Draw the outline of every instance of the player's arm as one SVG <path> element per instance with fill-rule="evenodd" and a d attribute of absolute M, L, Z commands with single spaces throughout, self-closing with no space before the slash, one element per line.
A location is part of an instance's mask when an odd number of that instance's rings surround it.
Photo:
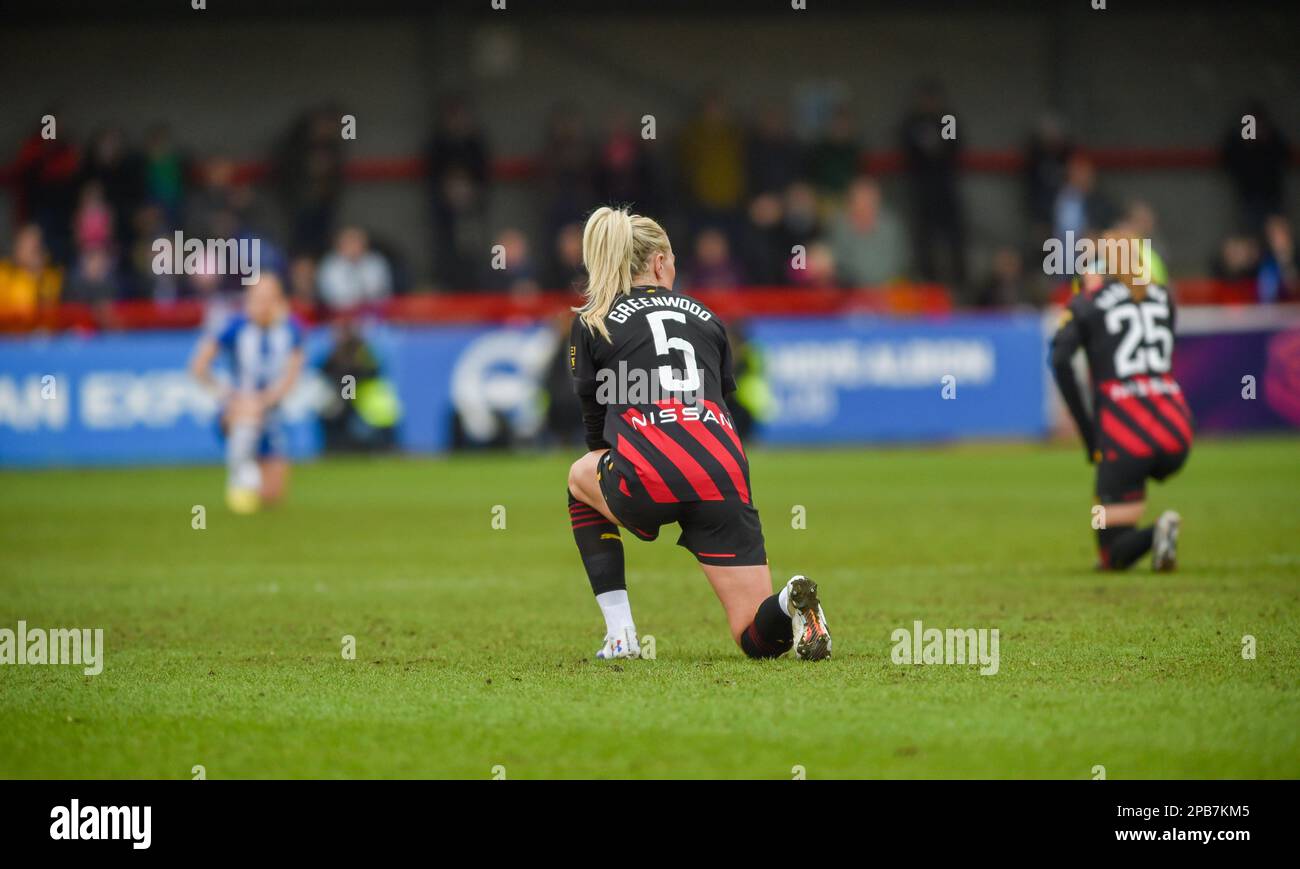
<path fill-rule="evenodd" d="M 612 446 L 605 439 L 604 434 L 606 406 L 597 399 L 596 365 L 592 355 L 589 332 L 579 317 L 575 317 L 572 325 L 568 349 L 571 375 L 575 392 L 579 399 L 583 418 L 585 443 L 589 451 L 608 449 Z"/>
<path fill-rule="evenodd" d="M 189 368 L 192 376 L 207 390 L 219 394 L 223 391 L 223 387 L 213 375 L 213 363 L 219 351 L 220 347 L 217 337 L 206 335 L 200 341 L 191 359 Z"/>
<path fill-rule="evenodd" d="M 305 355 L 303 347 L 298 345 L 291 353 L 287 361 L 285 370 L 281 377 L 264 390 L 259 396 L 263 409 L 269 409 L 279 404 L 294 389 L 304 367 Z"/>
<path fill-rule="evenodd" d="M 720 388 L 724 401 L 729 404 L 731 399 L 738 387 L 735 379 L 733 355 L 730 337 L 723 323 L 715 318 L 717 324 L 721 331 L 720 358 Z"/>
<path fill-rule="evenodd" d="M 579 393 L 579 397 L 582 410 L 584 426 L 584 440 L 589 451 L 607 449 L 611 446 L 604 437 L 604 430 L 606 406 L 598 402 L 593 392 L 590 396 Z"/>
<path fill-rule="evenodd" d="M 1063 315 L 1061 324 L 1051 342 L 1050 363 L 1058 389 L 1082 437 L 1089 462 L 1091 462 L 1096 448 L 1093 423 L 1087 411 L 1073 365 L 1074 354 L 1083 344 L 1082 326 L 1072 304 Z"/>

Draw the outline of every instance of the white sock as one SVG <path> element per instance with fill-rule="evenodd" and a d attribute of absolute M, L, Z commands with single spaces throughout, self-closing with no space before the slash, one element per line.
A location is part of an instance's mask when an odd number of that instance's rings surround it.
<path fill-rule="evenodd" d="M 627 590 L 615 590 L 596 595 L 596 600 L 600 607 L 607 625 L 607 635 L 622 637 L 625 628 L 630 628 L 635 634 L 635 627 L 632 616 Z"/>
<path fill-rule="evenodd" d="M 256 449 L 260 431 L 258 426 L 250 424 L 237 424 L 231 428 L 227 441 L 227 453 L 228 485 L 231 488 L 259 490 L 261 485 L 260 470 L 256 458 Z"/>
<path fill-rule="evenodd" d="M 789 596 L 790 586 L 788 582 L 778 594 L 778 602 L 784 612 L 788 615 L 792 617 L 792 613 L 790 609 Z"/>

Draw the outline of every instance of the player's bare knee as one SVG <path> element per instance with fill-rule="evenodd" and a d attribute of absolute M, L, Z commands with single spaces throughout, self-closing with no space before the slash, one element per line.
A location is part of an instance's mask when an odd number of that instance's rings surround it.
<path fill-rule="evenodd" d="M 567 483 L 570 492 L 576 497 L 582 498 L 584 487 L 582 483 L 582 465 L 585 457 L 574 462 L 569 469 Z"/>

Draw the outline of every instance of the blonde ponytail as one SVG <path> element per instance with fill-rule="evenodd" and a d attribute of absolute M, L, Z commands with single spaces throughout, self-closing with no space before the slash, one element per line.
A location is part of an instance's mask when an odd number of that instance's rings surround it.
<path fill-rule="evenodd" d="M 608 342 L 610 337 L 605 317 L 620 295 L 629 295 L 634 278 L 644 272 L 655 253 L 672 251 L 667 235 L 657 222 L 647 217 L 631 214 L 626 208 L 616 209 L 602 206 L 591 214 L 585 225 L 582 243 L 583 260 L 588 273 L 587 285 L 584 291 L 585 303 L 574 310 L 590 331 L 601 334 Z"/>

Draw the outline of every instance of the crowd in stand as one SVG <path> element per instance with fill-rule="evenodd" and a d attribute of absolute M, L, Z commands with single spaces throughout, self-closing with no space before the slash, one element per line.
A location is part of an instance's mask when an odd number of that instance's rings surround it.
<path fill-rule="evenodd" d="M 757 286 L 860 287 L 907 281 L 944 284 L 963 305 L 994 307 L 1043 304 L 1052 281 L 1035 266 L 1045 238 L 1092 234 L 1119 226 L 1136 236 L 1159 239 L 1154 210 L 1099 182 L 1096 168 L 1056 121 L 1046 119 L 1033 131 L 1024 156 L 1024 222 L 1029 234 L 994 247 L 979 275 L 971 275 L 967 210 L 962 198 L 959 139 L 941 135 L 950 106 L 939 84 L 922 83 L 892 142 L 865 143 L 848 107 L 833 108 L 811 129 L 796 129 L 785 106 L 772 103 L 741 118 L 720 94 L 706 93 L 680 129 L 643 136 L 643 119 L 615 112 L 593 129 L 578 106 L 553 106 L 532 177 L 536 231 L 498 224 L 491 208 L 494 152 L 468 98 L 453 95 L 440 102 L 426 156 L 433 274 L 411 275 L 409 253 L 345 220 L 341 210 L 346 152 L 337 105 L 321 105 L 292 123 L 271 156 L 267 177 L 246 177 L 228 156 L 185 151 L 165 125 L 151 128 L 136 142 L 118 128 L 102 130 L 85 142 L 34 133 L 21 143 L 10 170 L 15 205 L 13 238 L 0 248 L 0 321 L 19 322 L 58 302 L 81 302 L 107 313 L 112 300 L 214 299 L 239 292 L 238 274 L 156 274 L 153 242 L 179 231 L 192 238 L 260 238 L 262 267 L 279 271 L 296 302 L 328 311 L 348 310 L 416 289 L 528 293 L 580 284 L 582 222 L 594 203 L 627 203 L 664 221 L 676 243 L 683 289 Z M 1223 220 L 1231 230 L 1205 270 L 1223 279 L 1255 281 L 1262 302 L 1300 298 L 1300 259 L 1282 203 L 1290 146 L 1263 106 L 1250 107 L 1257 120 L 1256 138 L 1243 139 L 1236 124 L 1222 143 L 1222 162 L 1240 201 L 1240 216 Z M 900 201 L 890 201 L 864 156 L 894 150 L 904 158 Z"/>

